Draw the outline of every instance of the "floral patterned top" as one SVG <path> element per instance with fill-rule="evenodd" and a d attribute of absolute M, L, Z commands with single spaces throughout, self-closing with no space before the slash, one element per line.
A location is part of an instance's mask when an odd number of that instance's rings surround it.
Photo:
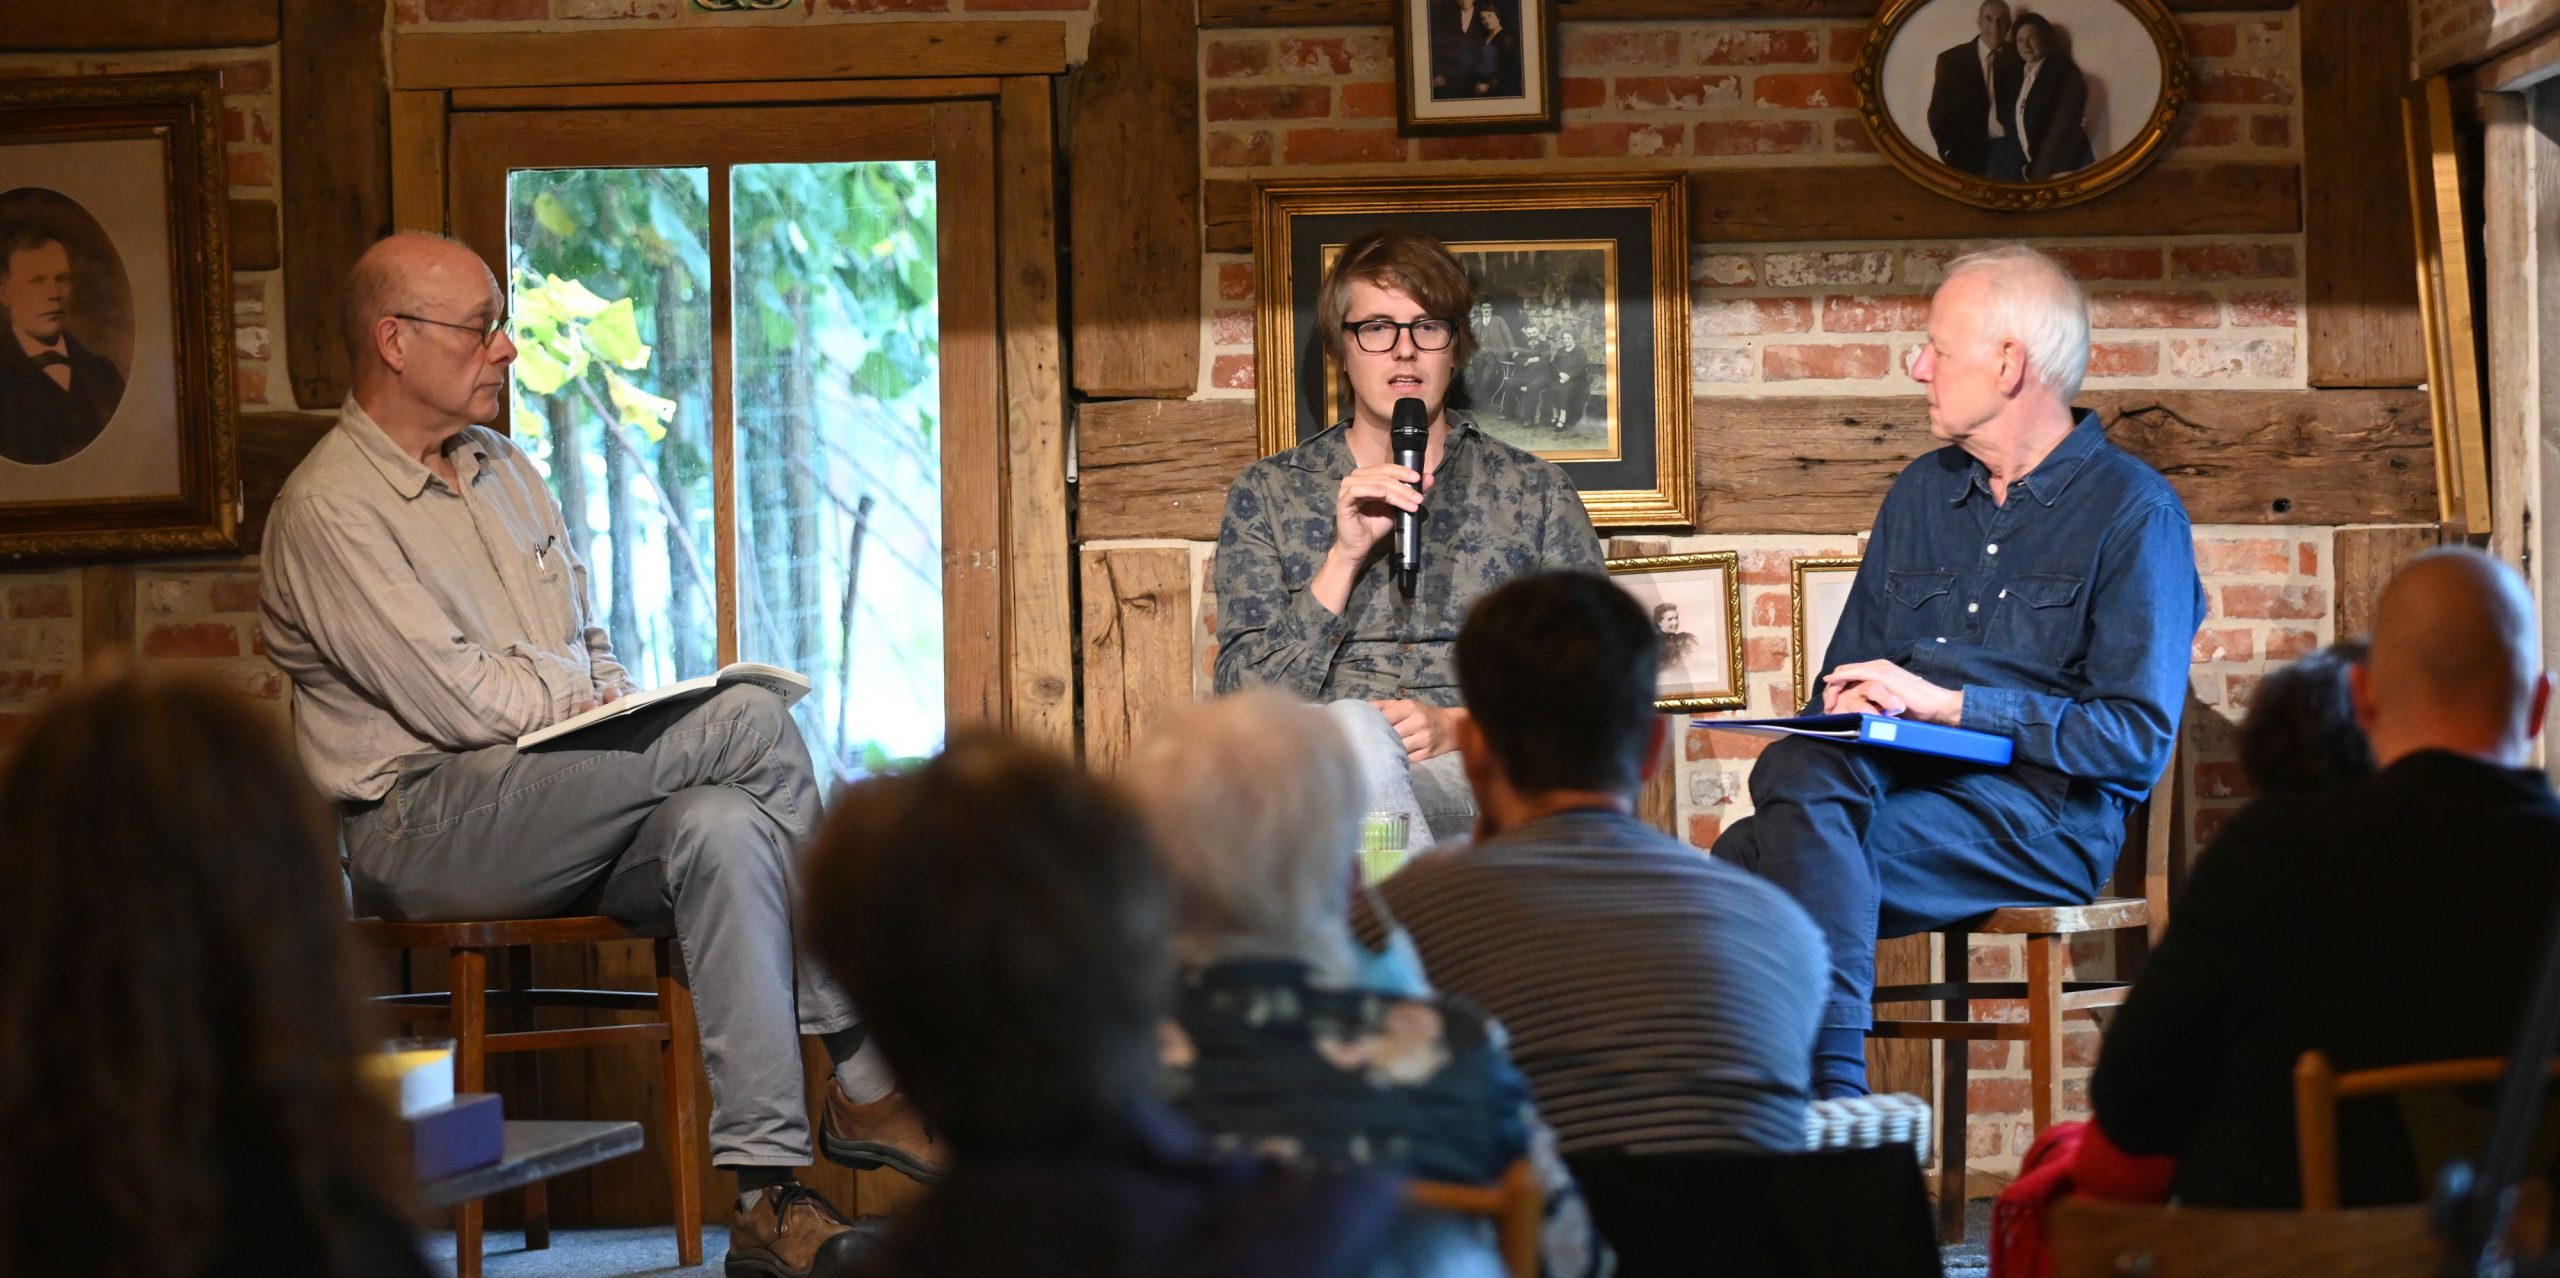
<path fill-rule="evenodd" d="M 1599 542 L 1572 482 L 1554 464 L 1491 437 L 1455 414 L 1427 502 L 1423 569 L 1414 599 L 1403 599 L 1386 564 L 1388 538 L 1363 566 L 1341 615 L 1329 610 L 1308 590 L 1333 541 L 1335 493 L 1354 466 L 1344 423 L 1246 468 L 1229 490 L 1215 562 L 1218 626 L 1215 686 L 1221 696 L 1249 686 L 1271 686 L 1308 701 L 1410 699 L 1446 707 L 1460 704 L 1453 655 L 1455 637 L 1473 601 L 1510 578 L 1537 570 L 1603 570 Z"/>
<path fill-rule="evenodd" d="M 1509 1063 L 1502 1028 L 1462 1002 L 1315 986 L 1308 966 L 1290 959 L 1239 958 L 1186 970 L 1173 1022 L 1162 1028 L 1169 1100 L 1221 1152 L 1256 1153 L 1295 1165 L 1330 1168 L 1387 1168 L 1419 1178 L 1478 1184 L 1499 1180 L 1512 1163 L 1527 1155 L 1545 1198 L 1541 1265 L 1549 1278 L 1606 1274 L 1614 1267 L 1518 1071 Z"/>

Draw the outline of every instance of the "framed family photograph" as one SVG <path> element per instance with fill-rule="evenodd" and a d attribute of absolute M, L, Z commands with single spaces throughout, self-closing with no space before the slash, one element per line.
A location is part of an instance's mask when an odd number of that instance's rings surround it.
<path fill-rule="evenodd" d="M 1649 613 L 1660 635 L 1660 670 L 1655 707 L 1663 711 L 1691 711 L 1740 708 L 1746 705 L 1738 551 L 1609 558 L 1606 567 L 1617 581 Z"/>
<path fill-rule="evenodd" d="M 2089 200 L 2135 176 L 2163 150 L 2187 96 L 2190 76 L 2179 26 L 2160 0 L 1887 0 L 1865 33 L 1854 72 L 1862 117 L 1880 151 L 1900 170 L 1933 190 L 1966 203 L 2008 211 L 2056 208 Z"/>
<path fill-rule="evenodd" d="M 1815 695 L 1813 680 L 1822 673 L 1830 643 L 1848 599 L 1861 558 L 1856 556 L 1806 556 L 1791 561 L 1790 602 L 1791 638 L 1794 708 L 1805 706 Z"/>
<path fill-rule="evenodd" d="M 1408 136 L 1553 130 L 1559 125 L 1553 0 L 1394 0 L 1400 132 Z"/>
<path fill-rule="evenodd" d="M 1556 463 L 1573 480 L 1596 526 L 1689 526 L 1697 506 L 1691 464 L 1685 183 L 1678 173 L 1496 179 L 1274 181 L 1257 184 L 1255 250 L 1259 306 L 1256 363 L 1263 454 L 1290 448 L 1349 417 L 1348 389 L 1314 318 L 1318 286 L 1341 247 L 1365 232 L 1388 225 L 1429 234 L 1446 244 L 1467 271 L 1474 304 L 1465 320 L 1474 352 L 1459 370 L 1448 406 L 1487 434 Z"/>
<path fill-rule="evenodd" d="M 226 189 L 217 76 L 206 73 L 0 82 L 0 350 L 0 556 L 228 549 L 235 542 L 238 508 L 229 276 L 225 241 Z"/>

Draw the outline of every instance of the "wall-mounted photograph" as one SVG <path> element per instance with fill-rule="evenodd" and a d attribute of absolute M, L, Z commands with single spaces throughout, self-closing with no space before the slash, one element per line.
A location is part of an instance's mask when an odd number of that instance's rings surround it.
<path fill-rule="evenodd" d="M 1609 558 L 1607 568 L 1619 585 L 1647 610 L 1660 636 L 1660 671 L 1655 707 L 1665 712 L 1742 708 L 1746 703 L 1737 551 Z"/>
<path fill-rule="evenodd" d="M 1409 136 L 1553 130 L 1559 124 L 1553 0 L 1395 0 L 1399 123 L 1401 132 Z"/>
<path fill-rule="evenodd" d="M 2059 207 L 2090 199 L 2128 180 L 2160 154 L 2187 95 L 2189 75 L 2181 33 L 2160 0 L 1889 0 L 1868 28 L 1854 73 L 1863 119 L 1882 152 L 1902 171 L 1941 194 L 1982 207 L 2023 210 Z"/>
<path fill-rule="evenodd" d="M 1824 671 L 1827 652 L 1850 593 L 1861 558 L 1857 556 L 1806 556 L 1791 560 L 1790 596 L 1792 671 L 1795 708 L 1803 707 L 1814 699 L 1814 679 Z"/>
<path fill-rule="evenodd" d="M 1393 182 L 1293 181 L 1257 186 L 1256 258 L 1261 310 L 1256 353 L 1263 452 L 1280 452 L 1346 418 L 1349 402 L 1339 368 L 1315 330 L 1316 290 L 1340 248 L 1362 233 L 1387 225 L 1427 233 L 1444 242 L 1466 270 L 1474 303 L 1465 323 L 1474 343 L 1450 402 L 1453 409 L 1486 433 L 1556 463 L 1574 480 L 1596 525 L 1687 525 L 1696 504 L 1690 474 L 1685 187 L 1678 174 Z"/>
<path fill-rule="evenodd" d="M 233 543 L 237 502 L 229 282 L 224 240 L 226 202 L 217 77 L 191 74 L 0 82 L 0 327 L 0 555 L 225 549 Z"/>

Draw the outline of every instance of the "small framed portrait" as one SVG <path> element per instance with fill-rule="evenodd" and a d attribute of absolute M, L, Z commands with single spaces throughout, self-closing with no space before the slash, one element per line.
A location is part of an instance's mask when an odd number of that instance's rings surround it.
<path fill-rule="evenodd" d="M 217 78 L 209 73 L 0 82 L 0 556 L 206 550 L 233 546 L 238 514 L 225 180 Z"/>
<path fill-rule="evenodd" d="M 1740 708 L 1746 704 L 1738 551 L 1609 558 L 1606 567 L 1618 583 L 1645 608 L 1660 635 L 1660 674 L 1655 705 L 1661 711 L 1691 711 Z"/>
<path fill-rule="evenodd" d="M 1276 181 L 1257 184 L 1255 251 L 1260 308 L 1256 354 L 1262 453 L 1278 453 L 1348 418 L 1351 404 L 1341 370 L 1316 325 L 1317 292 L 1340 248 L 1361 234 L 1387 225 L 1423 232 L 1445 243 L 1466 270 L 1474 303 L 1464 325 L 1474 350 L 1459 369 L 1448 406 L 1487 434 L 1558 464 L 1575 484 L 1595 525 L 1688 526 L 1697 504 L 1691 469 L 1685 185 L 1679 173 L 1493 179 Z"/>
<path fill-rule="evenodd" d="M 1394 0 L 1400 133 L 1410 136 L 1554 130 L 1559 124 L 1553 0 Z"/>
<path fill-rule="evenodd" d="M 2093 198 L 2131 178 L 2161 153 L 2188 94 L 2189 72 L 2179 27 L 2160 0 L 1886 0 L 1865 33 L 1854 72 L 1862 118 L 1880 151 L 1905 174 L 1951 198 L 1991 209 L 2030 210 L 2061 207 Z"/>
<path fill-rule="evenodd" d="M 1861 559 L 1856 556 L 1806 556 L 1791 561 L 1790 595 L 1792 671 L 1796 707 L 1803 706 L 1815 698 L 1814 680 L 1822 673 L 1831 640 L 1847 600 Z"/>

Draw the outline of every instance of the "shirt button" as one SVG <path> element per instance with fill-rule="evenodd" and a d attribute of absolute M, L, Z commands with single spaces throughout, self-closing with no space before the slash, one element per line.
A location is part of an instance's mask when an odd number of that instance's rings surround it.
<path fill-rule="evenodd" d="M 1967 606 L 1968 613 L 1978 613 L 1979 609 L 1979 602 L 1969 602 Z"/>
<path fill-rule="evenodd" d="M 1995 543 L 1986 545 L 1986 554 L 1995 555 L 1999 552 L 1999 546 Z"/>
<path fill-rule="evenodd" d="M 2004 588 L 1998 592 L 1997 598 L 2004 599 L 2007 597 L 2008 591 Z"/>
<path fill-rule="evenodd" d="M 1948 642 L 1947 638 L 1943 636 L 1936 637 L 1935 643 L 1944 644 Z"/>

